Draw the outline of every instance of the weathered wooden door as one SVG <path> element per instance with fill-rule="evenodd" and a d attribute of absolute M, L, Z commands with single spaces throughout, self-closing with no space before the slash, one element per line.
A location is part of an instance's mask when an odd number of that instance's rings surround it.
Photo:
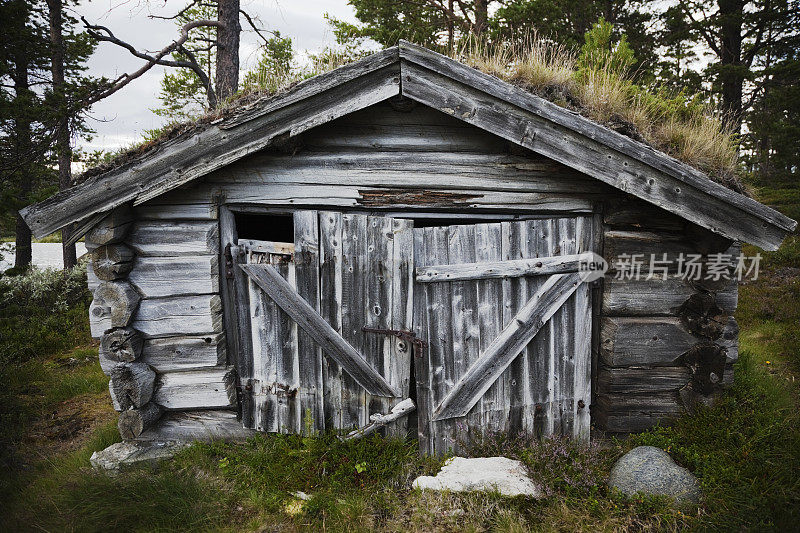
<path fill-rule="evenodd" d="M 428 348 L 416 367 L 420 447 L 424 453 L 456 452 L 482 432 L 522 432 L 539 435 L 561 434 L 588 438 L 591 365 L 591 291 L 577 271 L 580 253 L 592 251 L 592 217 L 574 217 L 441 227 L 427 227 L 414 229 L 416 281 L 414 292 L 414 331 L 428 342 Z"/>
<path fill-rule="evenodd" d="M 247 308 L 244 312 L 249 319 L 249 345 L 252 350 L 252 372 L 247 387 L 248 400 L 242 407 L 253 411 L 242 416 L 254 429 L 273 432 L 304 433 L 309 430 L 342 429 L 366 426 L 372 413 L 384 414 L 409 394 L 411 348 L 391 335 L 368 332 L 362 329 L 410 329 L 413 243 L 411 221 L 335 212 L 299 211 L 294 214 L 294 243 L 278 243 L 241 240 L 238 246 L 244 250 L 244 264 L 239 266 L 248 278 Z M 389 428 L 389 432 L 404 433 L 404 421 Z"/>

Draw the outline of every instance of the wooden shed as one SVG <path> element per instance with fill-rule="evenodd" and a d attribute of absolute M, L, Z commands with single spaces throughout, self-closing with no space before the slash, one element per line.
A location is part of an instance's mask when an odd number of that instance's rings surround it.
<path fill-rule="evenodd" d="M 100 354 L 124 437 L 144 439 L 231 438 L 257 431 L 300 433 L 365 428 L 410 397 L 418 410 L 385 425 L 391 435 L 417 430 L 423 453 L 456 452 L 479 432 L 519 432 L 589 437 L 590 429 L 618 433 L 642 430 L 709 399 L 730 379 L 737 354 L 737 280 L 713 275 L 692 281 L 679 274 L 682 258 L 701 253 L 701 262 L 735 262 L 741 241 L 774 251 L 797 223 L 662 153 L 509 84 L 426 49 L 405 43 L 306 81 L 281 94 L 251 102 L 218 119 L 204 121 L 22 212 L 26 221 L 39 238 L 69 225 L 90 249 L 89 283 L 94 295 L 90 313 L 92 334 L 101 339 Z M 664 276 L 615 275 L 620 257 L 658 255 Z M 604 278 L 590 282 L 583 267 L 592 253 L 605 257 L 611 268 Z"/>

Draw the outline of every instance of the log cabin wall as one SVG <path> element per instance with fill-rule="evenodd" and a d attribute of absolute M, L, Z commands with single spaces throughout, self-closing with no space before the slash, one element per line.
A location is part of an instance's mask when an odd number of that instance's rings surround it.
<path fill-rule="evenodd" d="M 159 196 L 129 211 L 116 210 L 118 222 L 104 222 L 113 236 L 93 243 L 90 231 L 86 245 L 93 248 L 115 243 L 126 247 L 110 263 L 125 263 L 112 277 L 112 282 L 133 288 L 130 317 L 115 324 L 93 316 L 93 333 L 111 342 L 113 333 L 129 327 L 142 340 L 132 361 L 140 365 L 137 379 L 151 382 L 150 398 L 140 406 L 116 403 L 117 408 L 135 411 L 140 421 L 138 434 L 158 420 L 157 438 L 239 437 L 246 434 L 236 418 L 234 368 L 237 362 L 235 335 L 232 300 L 221 281 L 225 270 L 223 249 L 237 238 L 230 226 L 231 210 L 326 208 L 391 213 L 397 217 L 446 211 L 485 217 L 514 214 L 534 214 L 549 217 L 604 211 L 603 244 L 607 259 L 623 253 L 697 252 L 701 248 L 729 246 L 690 228 L 678 218 L 641 202 L 625 202 L 622 193 L 596 180 L 437 111 L 403 101 L 375 105 L 312 130 L 303 135 L 217 171 L 192 184 Z M 593 317 L 594 391 L 592 414 L 595 427 L 610 432 L 638 431 L 678 413 L 681 408 L 709 399 L 710 367 L 696 361 L 715 357 L 727 347 L 727 365 L 722 379 L 729 382 L 736 353 L 735 321 L 727 319 L 736 306 L 736 285 L 694 286 L 682 281 L 614 280 L 612 272 L 595 292 Z M 95 265 L 103 256 L 94 253 L 88 281 L 99 303 L 107 280 L 97 279 Z M 726 328 L 720 332 L 707 326 L 724 316 Z M 689 317 L 697 306 L 707 310 L 700 320 Z M 114 384 L 113 363 L 105 365 Z M 230 219 L 221 228 L 220 216 Z"/>
<path fill-rule="evenodd" d="M 639 432 L 660 423 L 665 423 L 685 410 L 691 410 L 699 403 L 711 403 L 722 387 L 733 381 L 733 365 L 738 355 L 738 327 L 732 315 L 736 310 L 738 289 L 737 282 L 731 279 L 689 281 L 676 277 L 679 254 L 703 254 L 703 278 L 706 274 L 708 254 L 719 253 L 738 255 L 738 246 L 698 228 L 664 211 L 637 201 L 624 200 L 606 202 L 604 217 L 604 255 L 611 268 L 604 281 L 596 371 L 596 394 L 592 413 L 595 427 L 610 433 Z M 613 263 L 626 254 L 643 254 L 644 265 L 639 279 L 622 279 Z M 651 253 L 661 260 L 665 252 L 669 263 L 669 277 L 665 281 L 661 272 L 647 280 Z"/>

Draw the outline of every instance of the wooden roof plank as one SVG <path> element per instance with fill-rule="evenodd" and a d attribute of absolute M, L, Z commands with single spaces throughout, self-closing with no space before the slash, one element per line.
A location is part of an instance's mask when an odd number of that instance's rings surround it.
<path fill-rule="evenodd" d="M 400 58 L 471 86 L 584 136 L 617 151 L 639 160 L 658 170 L 705 192 L 746 210 L 753 210 L 756 215 L 789 231 L 793 231 L 797 225 L 796 221 L 748 197 L 735 192 L 709 179 L 705 174 L 682 162 L 649 146 L 601 125 L 577 113 L 564 108 L 488 74 L 420 46 L 400 40 Z"/>
<path fill-rule="evenodd" d="M 297 133 L 399 94 L 399 66 L 396 47 L 380 53 L 377 61 L 373 56 L 308 80 L 294 91 L 277 97 L 268 104 L 272 112 L 249 115 L 247 119 L 212 125 L 201 131 L 195 131 L 164 142 L 143 156 L 55 195 L 49 199 L 21 210 L 21 214 L 37 238 L 49 234 L 68 224 L 132 201 L 139 204 L 268 146 L 279 135 Z M 296 92 L 305 95 L 299 99 Z"/>

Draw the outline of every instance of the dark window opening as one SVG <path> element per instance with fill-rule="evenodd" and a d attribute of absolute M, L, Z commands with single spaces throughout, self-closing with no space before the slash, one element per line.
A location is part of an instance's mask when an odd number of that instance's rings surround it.
<path fill-rule="evenodd" d="M 294 228 L 292 215 L 257 214 L 247 213 L 234 213 L 238 239 L 249 239 L 263 241 L 279 242 L 290 243 L 294 243 Z"/>

